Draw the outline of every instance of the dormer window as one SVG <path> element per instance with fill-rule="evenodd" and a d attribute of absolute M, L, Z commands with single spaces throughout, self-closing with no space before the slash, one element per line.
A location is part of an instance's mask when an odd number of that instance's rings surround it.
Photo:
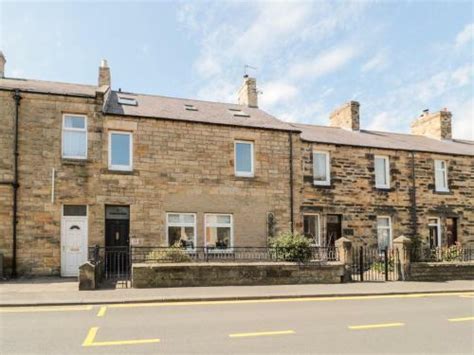
<path fill-rule="evenodd" d="M 122 105 L 137 106 L 137 100 L 134 98 L 126 97 L 122 96 L 118 96 L 118 103 Z"/>
<path fill-rule="evenodd" d="M 229 108 L 229 110 L 234 116 L 239 117 L 250 117 L 250 115 L 244 112 L 240 109 Z"/>
<path fill-rule="evenodd" d="M 198 111 L 198 110 L 194 105 L 190 104 L 186 104 L 184 105 L 186 110 L 189 111 Z"/>

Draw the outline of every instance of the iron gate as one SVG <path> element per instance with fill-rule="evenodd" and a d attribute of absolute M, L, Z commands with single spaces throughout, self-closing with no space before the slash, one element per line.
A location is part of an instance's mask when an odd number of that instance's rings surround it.
<path fill-rule="evenodd" d="M 376 247 L 361 247 L 353 249 L 352 256 L 352 262 L 351 266 L 352 270 L 352 281 L 397 281 L 399 278 L 399 267 L 400 265 L 397 250 L 393 249 L 388 249 L 382 250 Z"/>
<path fill-rule="evenodd" d="M 131 247 L 100 247 L 96 246 L 89 249 L 89 260 L 95 263 L 100 263 L 103 274 L 104 281 L 108 281 L 116 286 L 121 286 L 128 287 L 131 274 Z"/>

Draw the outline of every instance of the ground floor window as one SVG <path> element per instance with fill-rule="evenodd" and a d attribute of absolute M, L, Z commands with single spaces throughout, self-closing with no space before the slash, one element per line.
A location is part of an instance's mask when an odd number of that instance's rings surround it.
<path fill-rule="evenodd" d="M 440 223 L 440 219 L 438 218 L 429 218 L 428 220 L 429 236 L 429 243 L 430 249 L 435 248 L 441 246 L 441 242 Z"/>
<path fill-rule="evenodd" d="M 320 235 L 320 216 L 317 214 L 306 214 L 303 216 L 304 228 L 304 236 L 311 240 L 311 243 L 317 246 L 321 246 Z"/>
<path fill-rule="evenodd" d="M 228 214 L 205 214 L 205 237 L 206 247 L 214 248 L 219 249 L 227 249 L 232 248 L 233 222 L 232 215 Z"/>
<path fill-rule="evenodd" d="M 196 215 L 192 213 L 167 213 L 167 228 L 168 246 L 178 246 L 193 249 L 196 244 Z"/>
<path fill-rule="evenodd" d="M 379 216 L 381 217 L 377 217 L 377 232 L 378 246 L 379 250 L 383 250 L 387 249 L 391 247 L 392 238 L 391 219 L 390 217 L 386 216 Z"/>

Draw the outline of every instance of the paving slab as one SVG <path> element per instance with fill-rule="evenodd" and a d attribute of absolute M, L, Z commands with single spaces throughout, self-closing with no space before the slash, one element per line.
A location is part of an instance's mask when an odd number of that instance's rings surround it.
<path fill-rule="evenodd" d="M 145 302 L 171 302 L 184 301 L 279 298 L 286 297 L 318 297 L 364 295 L 380 295 L 422 293 L 458 292 L 474 291 L 474 281 L 418 282 L 374 282 L 335 284 L 276 285 L 266 286 L 236 286 L 138 289 L 128 288 L 105 289 L 90 291 L 78 291 L 78 283 L 76 279 L 53 278 L 40 278 L 36 279 L 23 279 L 5 282 L 0 282 L 0 306 L 72 305 L 79 304 L 99 304 Z"/>

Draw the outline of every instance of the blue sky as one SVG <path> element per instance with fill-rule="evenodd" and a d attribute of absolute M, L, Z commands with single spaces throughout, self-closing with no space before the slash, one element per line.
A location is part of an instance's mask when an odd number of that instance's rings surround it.
<path fill-rule="evenodd" d="M 170 2 L 158 1 L 136 2 L 12 2 L 0 0 L 0 46 L 7 58 L 6 76 L 95 84 L 97 80 L 97 68 L 102 58 L 108 59 L 112 74 L 113 87 L 128 91 L 211 100 L 235 102 L 246 64 L 258 68 L 248 73 L 257 77 L 261 107 L 281 119 L 327 125 L 329 112 L 349 99 L 361 102 L 361 128 L 408 132 L 410 123 L 425 108 L 435 111 L 446 107 L 453 112 L 454 137 L 474 139 L 474 41 L 474 6 L 472 1 L 366 1 L 217 2 L 194 1 Z"/>

